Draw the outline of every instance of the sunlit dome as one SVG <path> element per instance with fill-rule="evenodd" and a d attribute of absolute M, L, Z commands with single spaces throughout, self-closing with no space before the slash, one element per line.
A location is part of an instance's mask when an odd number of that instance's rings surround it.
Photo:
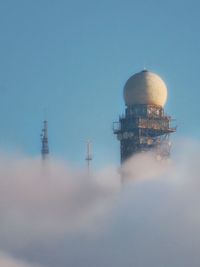
<path fill-rule="evenodd" d="M 137 104 L 144 104 L 155 105 L 159 106 L 164 107 L 165 104 L 167 99 L 167 88 L 164 82 L 157 74 L 150 72 L 146 70 L 144 70 L 140 72 L 135 74 L 128 79 L 124 87 L 124 97 L 125 103 L 128 107 L 129 106 Z"/>

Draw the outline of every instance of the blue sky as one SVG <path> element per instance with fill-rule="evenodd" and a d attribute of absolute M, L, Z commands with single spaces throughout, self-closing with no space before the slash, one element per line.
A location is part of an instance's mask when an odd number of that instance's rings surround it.
<path fill-rule="evenodd" d="M 199 29 L 200 21 L 199 12 L 200 6 L 199 1 L 157 1 L 153 0 L 133 1 L 103 0 L 99 1 L 89 0 L 82 1 L 52 0 L 0 0 L 0 145 L 1 149 L 11 151 L 21 151 L 29 155 L 37 156 L 40 152 L 40 134 L 45 107 L 49 124 L 50 149 L 52 154 L 78 164 L 84 164 L 85 150 L 85 143 L 88 138 L 92 140 L 93 144 L 95 164 L 100 165 L 108 162 L 119 163 L 119 144 L 112 133 L 112 123 L 124 110 L 124 104 L 122 94 L 124 84 L 131 75 L 144 67 L 159 74 L 167 83 L 169 91 L 169 99 L 165 108 L 168 113 L 177 119 L 178 129 L 176 137 L 186 136 L 196 138 L 200 137 L 199 106 L 199 98 L 200 42 Z"/>

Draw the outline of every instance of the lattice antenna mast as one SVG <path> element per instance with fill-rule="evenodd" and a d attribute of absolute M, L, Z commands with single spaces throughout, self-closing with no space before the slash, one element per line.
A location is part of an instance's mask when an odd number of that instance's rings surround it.
<path fill-rule="evenodd" d="M 87 152 L 86 159 L 85 159 L 87 163 L 87 167 L 88 173 L 89 175 L 91 167 L 92 155 L 92 145 L 90 141 L 88 141 L 87 144 Z"/>
<path fill-rule="evenodd" d="M 45 160 L 48 158 L 49 152 L 48 136 L 48 124 L 47 120 L 44 120 L 43 123 L 43 127 L 41 135 L 42 148 L 41 151 L 42 159 Z"/>

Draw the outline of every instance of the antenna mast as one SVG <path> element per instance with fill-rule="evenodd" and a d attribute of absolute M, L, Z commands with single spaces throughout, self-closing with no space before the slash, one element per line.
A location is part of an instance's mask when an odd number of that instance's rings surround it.
<path fill-rule="evenodd" d="M 87 165 L 88 175 L 90 172 L 92 158 L 92 145 L 90 141 L 88 141 L 87 144 L 87 152 L 86 159 L 85 159 L 87 163 Z"/>
<path fill-rule="evenodd" d="M 49 151 L 48 138 L 48 124 L 47 120 L 44 120 L 43 123 L 43 127 L 41 135 L 42 148 L 41 151 L 42 159 L 45 160 L 48 158 Z"/>

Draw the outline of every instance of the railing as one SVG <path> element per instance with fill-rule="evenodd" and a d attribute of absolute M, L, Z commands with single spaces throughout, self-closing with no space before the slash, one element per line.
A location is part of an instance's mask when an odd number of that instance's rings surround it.
<path fill-rule="evenodd" d="M 146 129 L 150 129 L 164 131 L 172 132 L 176 131 L 176 126 L 170 124 L 171 121 L 165 120 L 156 120 L 140 118 L 138 120 L 132 121 L 128 121 L 124 123 L 120 122 L 114 122 L 113 125 L 113 132 L 116 134 L 123 130 L 126 130 L 131 131 L 137 128 Z"/>
<path fill-rule="evenodd" d="M 142 118 L 141 120 L 141 118 L 139 119 L 138 128 L 141 128 L 145 129 L 145 128 L 158 130 L 165 131 L 176 131 L 176 127 L 173 127 L 170 122 L 172 121 L 168 120 L 150 120 Z"/>

